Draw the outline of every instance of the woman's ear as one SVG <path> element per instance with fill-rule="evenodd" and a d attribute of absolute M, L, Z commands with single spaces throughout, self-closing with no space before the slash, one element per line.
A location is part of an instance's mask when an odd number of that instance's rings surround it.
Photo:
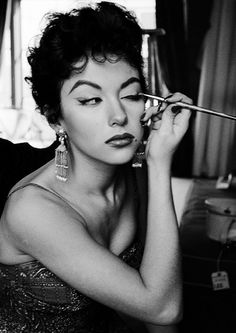
<path fill-rule="evenodd" d="M 63 124 L 62 126 L 63 121 L 61 117 L 60 116 L 60 107 L 59 105 L 54 107 L 55 108 L 50 108 L 48 104 L 45 104 L 43 108 L 43 113 L 49 125 L 56 133 L 61 129 L 63 128 Z"/>
<path fill-rule="evenodd" d="M 63 120 L 59 121 L 59 120 L 55 123 L 49 123 L 49 126 L 57 133 L 60 131 L 65 131 L 65 129 L 64 125 Z"/>
<path fill-rule="evenodd" d="M 61 128 L 62 130 L 62 126 L 58 123 L 54 123 L 56 124 L 52 123 L 54 124 L 50 123 L 49 124 L 49 125 L 57 134 Z"/>

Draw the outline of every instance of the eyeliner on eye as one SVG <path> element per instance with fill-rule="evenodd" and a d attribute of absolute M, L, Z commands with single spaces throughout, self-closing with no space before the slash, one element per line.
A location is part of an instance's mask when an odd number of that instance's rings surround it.
<path fill-rule="evenodd" d="M 143 96 L 138 93 L 134 93 L 136 94 L 130 94 L 123 97 L 122 98 L 122 99 L 126 99 L 124 98 L 136 101 L 142 100 L 144 99 Z"/>
<path fill-rule="evenodd" d="M 98 97 L 93 97 L 91 98 L 77 98 L 77 100 L 80 104 L 81 105 L 95 105 L 97 104 L 102 100 Z M 91 103 L 92 102 L 94 103 Z"/>

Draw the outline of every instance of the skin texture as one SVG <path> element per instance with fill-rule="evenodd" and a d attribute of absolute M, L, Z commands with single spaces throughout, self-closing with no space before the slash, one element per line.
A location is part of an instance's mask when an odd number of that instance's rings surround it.
<path fill-rule="evenodd" d="M 78 79 L 77 75 L 66 81 L 63 86 L 61 92 L 61 100 L 62 116 L 67 121 L 60 120 L 62 126 L 70 135 L 70 143 L 72 151 L 77 150 L 77 154 L 81 154 L 86 160 L 95 159 L 99 162 L 116 165 L 125 163 L 131 159 L 142 137 L 143 131 L 139 123 L 139 119 L 144 110 L 144 103 L 141 97 L 137 100 L 132 100 L 141 90 L 137 71 L 124 62 L 120 62 L 112 64 L 108 62 L 99 64 L 91 60 L 83 73 L 80 74 Z M 104 144 L 109 138 L 115 135 L 122 134 L 125 132 L 132 134 L 137 140 L 126 148 L 120 149 L 114 148 L 108 144 Z M 77 82 L 82 82 L 80 86 L 75 87 Z M 97 88 L 90 85 L 90 82 L 97 85 Z M 121 85 L 126 85 L 123 89 Z"/>
<path fill-rule="evenodd" d="M 7 264 L 20 263 L 36 259 L 41 262 L 63 280 L 84 294 L 116 310 L 150 323 L 164 325 L 175 323 L 181 316 L 181 288 L 178 229 L 172 198 L 170 175 L 171 160 L 175 149 L 187 129 L 190 113 L 186 109 L 175 115 L 171 110 L 176 101 L 191 102 L 188 98 L 181 94 L 175 94 L 164 104 L 162 116 L 156 116 L 157 108 L 149 108 L 143 120 L 153 119 L 146 149 L 146 157 L 148 169 L 148 186 L 147 231 L 144 254 L 139 271 L 129 267 L 116 256 L 133 243 L 137 224 L 135 215 L 134 186 L 128 169 L 122 169 L 120 165 L 129 162 L 137 148 L 143 134 L 140 118 L 144 111 L 144 102 L 142 98 L 136 98 L 141 89 L 138 81 L 139 77 L 137 71 L 123 60 L 113 63 L 97 63 L 90 59 L 86 68 L 82 73 L 73 75 L 63 83 L 61 90 L 61 100 L 62 116 L 59 123 L 53 126 L 56 131 L 63 127 L 69 135 L 70 165 L 70 175 L 66 184 L 55 181 L 53 161 L 25 179 L 20 184 L 25 184 L 31 181 L 55 191 L 71 202 L 72 209 L 58 198 L 43 190 L 30 186 L 13 194 L 8 202 L 0 224 L 0 261 Z M 124 144 L 106 144 L 107 140 L 116 134 L 130 133 L 137 139 Z M 89 84 L 78 85 L 78 80 L 89 81 Z"/>

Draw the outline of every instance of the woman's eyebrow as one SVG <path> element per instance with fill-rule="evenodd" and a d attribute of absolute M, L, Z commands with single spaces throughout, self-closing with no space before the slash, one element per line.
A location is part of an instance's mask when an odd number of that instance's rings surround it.
<path fill-rule="evenodd" d="M 70 94 L 73 90 L 82 85 L 87 85 L 93 87 L 93 88 L 101 90 L 102 88 L 97 84 L 93 82 L 85 80 L 78 80 L 72 87 L 69 93 Z"/>
<path fill-rule="evenodd" d="M 140 79 L 139 79 L 136 77 L 132 77 L 130 78 L 126 81 L 122 83 L 120 88 L 123 89 L 127 87 L 129 85 L 133 83 L 135 83 L 135 82 L 140 84 Z"/>
<path fill-rule="evenodd" d="M 82 85 L 87 85 L 99 90 L 102 90 L 101 86 L 93 82 L 86 80 L 78 80 L 72 87 L 69 93 L 70 94 L 73 90 Z M 140 80 L 136 77 L 131 77 L 126 81 L 121 84 L 120 88 L 123 89 L 130 85 L 131 84 L 137 82 L 135 83 L 140 83 Z"/>

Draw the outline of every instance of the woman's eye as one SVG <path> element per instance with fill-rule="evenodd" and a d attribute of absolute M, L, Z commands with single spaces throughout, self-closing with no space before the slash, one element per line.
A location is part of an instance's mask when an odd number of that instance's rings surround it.
<path fill-rule="evenodd" d="M 133 101 L 138 101 L 143 100 L 143 96 L 138 94 L 133 94 L 135 95 L 127 95 L 121 98 L 123 99 L 127 99 Z"/>
<path fill-rule="evenodd" d="M 84 105 L 95 105 L 99 103 L 100 101 L 101 103 L 101 98 L 97 97 L 93 97 L 95 98 L 83 99 L 78 99 L 79 104 Z"/>

